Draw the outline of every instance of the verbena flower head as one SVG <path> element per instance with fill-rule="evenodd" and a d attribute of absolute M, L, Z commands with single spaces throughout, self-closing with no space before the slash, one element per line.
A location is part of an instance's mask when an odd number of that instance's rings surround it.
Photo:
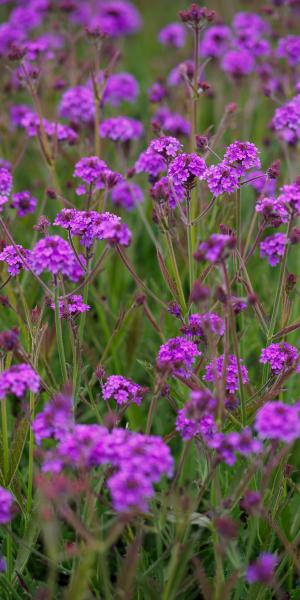
<path fill-rule="evenodd" d="M 168 203 L 171 209 L 175 209 L 178 203 L 183 201 L 185 197 L 186 191 L 184 187 L 178 182 L 167 177 L 162 177 L 153 185 L 150 191 L 151 196 L 156 202 L 163 203 L 165 202 Z"/>
<path fill-rule="evenodd" d="M 97 11 L 96 15 L 90 24 L 90 26 L 96 25 L 100 27 L 100 29 L 111 37 L 119 38 L 118 37 L 130 35 L 136 32 L 141 28 L 142 22 L 141 17 L 136 7 L 132 3 L 127 0 L 105 0 L 97 6 Z"/>
<path fill-rule="evenodd" d="M 275 110 L 274 116 L 271 122 L 271 126 L 281 140 L 291 145 L 295 145 L 300 138 L 300 95 L 298 95 L 286 102 L 281 106 Z"/>
<path fill-rule="evenodd" d="M 150 151 L 149 149 L 141 153 L 134 166 L 136 173 L 140 173 L 144 172 L 149 174 L 151 177 L 155 178 L 161 174 L 166 168 L 166 163 L 163 157 L 156 152 Z"/>
<path fill-rule="evenodd" d="M 160 370 L 169 372 L 169 373 L 183 378 L 187 378 L 192 374 L 193 366 L 196 357 L 200 357 L 201 353 L 196 346 L 197 345 L 183 337 L 170 338 L 166 343 L 161 346 L 157 356 L 157 365 Z"/>
<path fill-rule="evenodd" d="M 262 350 L 260 358 L 260 362 L 263 364 L 269 364 L 273 372 L 277 374 L 284 370 L 288 369 L 295 365 L 299 358 L 299 353 L 297 348 L 285 342 L 281 342 L 279 343 L 274 343 L 263 349 Z"/>
<path fill-rule="evenodd" d="M 184 46 L 186 41 L 186 32 L 185 28 L 182 24 L 174 22 L 176 23 L 170 23 L 160 30 L 158 37 L 161 44 L 174 48 L 180 48 Z"/>
<path fill-rule="evenodd" d="M 255 208 L 256 212 L 261 213 L 264 217 L 267 223 L 269 223 L 274 227 L 278 227 L 282 224 L 288 222 L 289 214 L 285 203 L 278 197 L 277 199 L 264 196 L 257 200 Z"/>
<path fill-rule="evenodd" d="M 155 82 L 148 90 L 148 97 L 150 102 L 153 103 L 158 103 L 162 101 L 167 95 L 167 91 L 165 86 L 159 82 Z"/>
<path fill-rule="evenodd" d="M 1 206 L 7 202 L 8 202 L 12 189 L 13 185 L 13 179 L 10 170 L 4 167 L 0 167 L 0 206 Z"/>
<path fill-rule="evenodd" d="M 224 320 L 218 315 L 214 313 L 210 312 L 208 313 L 194 313 L 189 316 L 189 321 L 188 325 L 182 325 L 181 331 L 186 335 L 198 337 L 202 338 L 206 338 L 213 334 L 221 336 L 224 335 L 225 328 L 225 324 Z"/>
<path fill-rule="evenodd" d="M 300 183 L 297 179 L 296 181 L 290 184 L 286 184 L 280 188 L 280 193 L 278 197 L 278 201 L 283 203 L 293 216 L 298 216 L 300 213 Z"/>
<path fill-rule="evenodd" d="M 123 223 L 120 217 L 109 212 L 101 213 L 94 211 L 80 211 L 76 209 L 63 209 L 57 215 L 54 224 L 68 230 L 72 235 L 80 237 L 80 241 L 87 249 L 91 246 L 94 240 L 106 240 L 110 245 L 117 244 L 128 246 L 131 241 L 131 233 L 127 225 Z"/>
<path fill-rule="evenodd" d="M 56 440 L 61 440 L 74 425 L 73 409 L 72 411 L 73 402 L 70 394 L 64 392 L 57 395 L 47 403 L 41 412 L 37 414 L 32 424 L 32 428 L 37 445 L 41 445 L 43 440 L 53 438 Z"/>
<path fill-rule="evenodd" d="M 37 393 L 40 387 L 40 379 L 36 372 L 32 368 L 31 366 L 24 363 L 12 366 L 0 374 L 0 399 L 2 399 L 8 394 L 12 394 L 20 398 L 24 396 L 27 390 Z"/>
<path fill-rule="evenodd" d="M 233 36 L 230 28 L 225 25 L 215 25 L 204 31 L 203 38 L 200 44 L 200 53 L 202 57 L 209 58 L 221 58 L 228 49 L 231 43 Z"/>
<path fill-rule="evenodd" d="M 45 271 L 51 272 L 55 277 L 59 274 L 67 277 L 71 280 L 76 282 L 83 276 L 84 272 L 75 255 L 69 243 L 59 236 L 55 235 L 56 236 L 48 236 L 38 241 L 35 245 L 31 253 L 30 260 L 30 265 L 33 271 L 38 275 Z"/>
<path fill-rule="evenodd" d="M 272 401 L 264 404 L 261 409 L 257 412 L 255 420 L 255 428 L 260 438 L 263 439 L 277 440 L 290 444 L 300 437 L 300 410 L 299 405 L 288 405 L 278 401 Z"/>
<path fill-rule="evenodd" d="M 149 151 L 157 152 L 160 155 L 166 160 L 170 160 L 175 157 L 180 151 L 183 145 L 175 137 L 167 136 L 162 136 L 162 137 L 155 139 L 151 141 L 149 147 Z"/>
<path fill-rule="evenodd" d="M 153 487 L 151 482 L 148 477 L 141 472 L 139 472 L 129 466 L 128 469 L 123 469 L 114 475 L 110 477 L 107 484 L 112 497 L 115 510 L 122 513 L 133 512 L 146 512 L 148 507 L 148 500 L 153 494 Z"/>
<path fill-rule="evenodd" d="M 256 13 L 252 12 L 239 12 L 234 15 L 232 24 L 233 28 L 236 33 L 242 33 L 246 32 L 250 29 L 258 36 L 270 33 L 270 27 L 268 22 L 264 20 L 261 16 Z"/>
<path fill-rule="evenodd" d="M 256 561 L 250 564 L 247 569 L 246 578 L 249 583 L 252 584 L 257 582 L 267 584 L 271 583 L 275 573 L 275 570 L 279 561 L 278 557 L 274 554 L 270 553 L 263 553 L 259 555 Z"/>
<path fill-rule="evenodd" d="M 122 376 L 112 375 L 107 380 L 102 387 L 102 392 L 103 398 L 107 401 L 112 398 L 120 405 L 134 403 L 140 405 L 143 398 L 147 390 L 147 389 L 137 384 L 131 380 Z"/>
<path fill-rule="evenodd" d="M 180 434 L 184 440 L 188 440 L 194 437 L 199 435 L 206 441 L 215 435 L 217 431 L 216 423 L 211 415 L 206 415 L 198 418 L 196 415 L 193 417 L 188 417 L 187 414 L 192 411 L 192 401 L 189 401 L 183 409 L 179 410 L 176 421 L 176 429 Z"/>
<path fill-rule="evenodd" d="M 260 254 L 262 258 L 267 256 L 268 262 L 271 266 L 276 266 L 281 260 L 284 254 L 286 246 L 288 242 L 286 234 L 279 232 L 265 238 L 260 244 Z"/>
<path fill-rule="evenodd" d="M 0 525 L 4 525 L 8 523 L 12 520 L 13 516 L 14 498 L 10 491 L 0 486 Z"/>
<path fill-rule="evenodd" d="M 83 299 L 81 295 L 71 295 L 64 299 L 59 300 L 59 314 L 61 318 L 73 317 L 78 315 L 89 310 L 90 310 L 90 306 L 83 302 Z M 55 302 L 51 301 L 50 305 L 53 310 L 55 310 Z"/>
<path fill-rule="evenodd" d="M 143 126 L 141 122 L 135 119 L 129 117 L 121 116 L 112 117 L 103 121 L 100 126 L 100 137 L 104 138 L 108 138 L 116 142 L 127 142 L 131 140 L 140 138 L 143 134 L 144 130 Z"/>
<path fill-rule="evenodd" d="M 171 178 L 176 182 L 189 189 L 194 185 L 196 177 L 202 179 L 206 170 L 206 166 L 204 160 L 200 157 L 193 153 L 189 154 L 185 153 L 180 154 L 171 162 L 168 173 Z"/>
<path fill-rule="evenodd" d="M 106 86 L 104 91 L 103 98 L 103 103 L 106 104 L 107 103 L 115 107 L 119 106 L 122 102 L 126 101 L 132 103 L 137 99 L 139 92 L 139 86 L 137 81 L 134 76 L 129 73 L 123 72 L 125 73 L 117 73 L 111 74 L 108 78 Z"/>
<path fill-rule="evenodd" d="M 224 160 L 217 165 L 212 165 L 205 171 L 204 178 L 206 181 L 209 189 L 212 194 L 217 197 L 225 193 L 231 193 L 238 189 L 240 185 L 240 180 L 241 174 L 238 168 L 234 166 L 228 165 Z"/>
<path fill-rule="evenodd" d="M 73 176 L 79 178 L 83 181 L 88 184 L 94 184 L 99 181 L 101 175 L 108 169 L 107 164 L 96 156 L 82 157 L 75 165 Z"/>
<path fill-rule="evenodd" d="M 24 217 L 28 214 L 34 212 L 37 204 L 37 199 L 31 195 L 30 191 L 23 191 L 12 195 L 11 207 L 15 208 L 19 217 Z"/>
<path fill-rule="evenodd" d="M 244 77 L 252 73 L 255 66 L 255 62 L 252 53 L 245 49 L 239 49 L 237 50 L 228 50 L 223 57 L 221 64 L 223 70 L 234 79 L 239 80 Z"/>
<path fill-rule="evenodd" d="M 135 208 L 136 204 L 142 203 L 144 199 L 143 192 L 141 188 L 136 184 L 132 182 L 124 181 L 116 185 L 112 191 L 111 196 L 111 200 L 113 205 L 122 207 L 129 211 Z"/>
<path fill-rule="evenodd" d="M 76 86 L 65 91 L 61 99 L 59 106 L 59 116 L 66 119 L 71 123 L 78 126 L 79 125 L 92 123 L 94 118 L 95 108 L 93 94 L 92 90 L 87 87 L 89 86 Z"/>
<path fill-rule="evenodd" d="M 240 432 L 231 432 L 227 434 L 222 433 L 218 433 L 212 437 L 212 439 L 208 440 L 208 446 L 215 449 L 219 460 L 224 462 L 231 467 L 236 461 L 236 454 L 239 453 L 246 456 L 260 452 L 262 448 L 260 442 L 253 438 L 250 428 L 246 428 Z"/>
<path fill-rule="evenodd" d="M 239 387 L 238 366 L 236 356 L 232 355 L 227 356 L 226 375 L 226 391 L 229 395 L 233 395 L 237 391 Z M 205 368 L 205 373 L 203 377 L 204 380 L 210 382 L 214 383 L 222 379 L 223 364 L 224 360 L 224 355 L 222 355 L 217 358 L 212 360 Z M 240 358 L 240 364 L 242 379 L 242 383 L 244 384 L 248 383 L 248 372 L 246 367 L 242 364 L 242 360 Z"/>
<path fill-rule="evenodd" d="M 235 247 L 236 243 L 236 238 L 233 236 L 225 234 L 213 234 L 205 241 L 200 243 L 197 250 L 194 254 L 194 258 L 198 261 L 206 260 L 210 262 L 215 263 L 221 262 L 226 259 Z"/>
<path fill-rule="evenodd" d="M 0 262 L 3 261 L 8 265 L 7 272 L 12 276 L 18 275 L 21 269 L 28 270 L 27 264 L 29 264 L 31 256 L 31 252 L 20 245 L 16 245 L 19 252 L 19 254 L 13 245 L 5 246 L 2 252 L 0 252 Z M 22 256 L 26 263 L 25 265 L 23 261 Z"/>
<path fill-rule="evenodd" d="M 260 168 L 259 152 L 256 146 L 250 142 L 246 142 L 236 141 L 228 146 L 224 156 L 224 162 L 226 162 L 237 166 L 242 174 L 246 171 L 253 168 Z"/>
<path fill-rule="evenodd" d="M 297 66 L 300 62 L 300 36 L 292 35 L 288 35 L 280 39 L 277 48 L 277 56 L 280 58 L 285 58 L 290 66 L 293 67 Z"/>
<path fill-rule="evenodd" d="M 173 136 L 190 136 L 190 124 L 181 114 L 172 112 L 166 107 L 160 107 L 155 113 L 151 121 L 152 126 L 159 127 L 165 134 L 169 134 Z"/>

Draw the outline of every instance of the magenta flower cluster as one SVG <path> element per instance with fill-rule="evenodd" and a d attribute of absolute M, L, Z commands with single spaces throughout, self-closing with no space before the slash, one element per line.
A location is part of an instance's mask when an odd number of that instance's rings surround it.
<path fill-rule="evenodd" d="M 147 390 L 146 388 L 139 385 L 134 382 L 133 381 L 122 376 L 112 375 L 106 381 L 102 386 L 102 393 L 104 400 L 114 399 L 117 403 L 119 405 L 134 403 L 140 405 L 143 398 Z"/>

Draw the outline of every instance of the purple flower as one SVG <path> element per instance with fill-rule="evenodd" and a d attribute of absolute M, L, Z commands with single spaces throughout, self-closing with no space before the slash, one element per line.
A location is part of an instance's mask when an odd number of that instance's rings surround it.
<path fill-rule="evenodd" d="M 282 224 L 288 222 L 289 213 L 284 202 L 279 198 L 278 199 L 266 197 L 260 197 L 256 203 L 255 209 L 257 213 L 262 213 L 267 222 L 273 226 L 278 227 Z"/>
<path fill-rule="evenodd" d="M 176 422 L 176 429 L 180 434 L 184 440 L 188 440 L 198 435 L 200 435 L 205 441 L 211 438 L 216 434 L 217 430 L 216 423 L 211 415 L 206 415 L 198 418 L 197 416 L 191 418 L 186 416 L 187 412 L 191 410 L 191 402 L 188 402 L 186 406 L 182 409 L 178 411 Z"/>
<path fill-rule="evenodd" d="M 190 132 L 190 124 L 183 116 L 178 113 L 173 113 L 166 107 L 160 107 L 155 113 L 151 121 L 152 126 L 161 127 L 159 128 L 165 132 L 174 136 L 189 136 Z"/>
<path fill-rule="evenodd" d="M 20 254 L 16 251 L 15 246 L 9 245 L 4 247 L 3 251 L 0 254 L 0 261 L 5 262 L 8 266 L 7 272 L 12 276 L 17 276 L 22 268 L 28 271 L 28 267 L 23 262 L 21 257 L 23 257 L 27 264 L 30 262 L 31 253 L 29 250 L 25 249 L 20 245 L 16 245 L 20 253 Z"/>
<path fill-rule="evenodd" d="M 144 199 L 143 193 L 141 188 L 136 184 L 132 182 L 124 181 L 115 186 L 111 194 L 111 200 L 113 205 L 122 207 L 129 211 L 133 209 L 138 203 L 142 203 Z"/>
<path fill-rule="evenodd" d="M 276 266 L 280 261 L 284 254 L 286 245 L 288 242 L 286 234 L 279 232 L 265 238 L 260 244 L 260 253 L 261 257 L 267 257 L 268 263 L 272 266 Z"/>
<path fill-rule="evenodd" d="M 158 103 L 160 102 L 166 97 L 167 93 L 165 86 L 158 82 L 156 82 L 148 89 L 148 93 L 149 101 L 152 103 Z"/>
<path fill-rule="evenodd" d="M 9 523 L 13 519 L 13 514 L 14 498 L 10 492 L 4 488 L 0 486 L 0 523 L 1 525 Z"/>
<path fill-rule="evenodd" d="M 200 44 L 200 53 L 202 57 L 221 58 L 228 49 L 232 40 L 233 36 L 230 28 L 224 25 L 216 25 L 207 29 L 204 33 L 203 38 Z"/>
<path fill-rule="evenodd" d="M 157 357 L 157 367 L 161 370 L 167 371 L 176 376 L 184 378 L 188 378 L 192 373 L 193 365 L 195 358 L 200 356 L 201 352 L 197 348 L 196 344 L 182 337 L 177 337 L 170 339 L 160 347 Z"/>
<path fill-rule="evenodd" d="M 181 48 L 185 45 L 186 39 L 186 32 L 185 28 L 182 24 L 174 22 L 175 23 L 170 23 L 160 30 L 158 37 L 160 43 L 166 46 L 173 48 Z"/>
<path fill-rule="evenodd" d="M 287 59 L 288 64 L 292 67 L 294 67 L 298 65 L 300 61 L 300 36 L 292 35 L 288 35 L 280 39 L 278 44 L 277 53 L 278 57 Z"/>
<path fill-rule="evenodd" d="M 296 405 L 288 405 L 278 401 L 272 401 L 264 404 L 261 409 L 257 412 L 255 420 L 255 428 L 260 438 L 265 439 L 278 440 L 290 444 L 300 437 L 300 414 L 299 403 Z"/>
<path fill-rule="evenodd" d="M 108 401 L 112 397 L 117 403 L 119 405 L 134 403 L 140 405 L 143 398 L 147 390 L 147 389 L 137 384 L 131 380 L 124 377 L 116 375 L 110 376 L 102 387 L 102 392 L 104 400 Z"/>
<path fill-rule="evenodd" d="M 300 95 L 298 95 L 286 102 L 281 106 L 275 110 L 274 116 L 271 122 L 271 126 L 281 140 L 291 145 L 295 145 L 300 138 Z"/>
<path fill-rule="evenodd" d="M 284 185 L 280 189 L 280 193 L 278 197 L 278 201 L 286 205 L 290 210 L 294 216 L 300 215 L 300 182 L 297 180 L 291 184 Z"/>
<path fill-rule="evenodd" d="M 27 390 L 37 393 L 40 387 L 40 378 L 30 365 L 23 363 L 12 366 L 6 370 L 1 372 L 0 377 L 0 399 L 2 399 L 8 394 L 13 394 L 19 398 L 23 397 Z"/>
<path fill-rule="evenodd" d="M 234 166 L 228 165 L 224 160 L 217 165 L 212 165 L 205 171 L 204 178 L 206 181 L 209 189 L 212 194 L 217 197 L 225 193 L 231 193 L 239 188 L 240 184 L 240 180 L 241 174 L 240 170 Z"/>
<path fill-rule="evenodd" d="M 227 394 L 232 395 L 238 390 L 239 386 L 238 368 L 237 359 L 235 355 L 230 355 L 227 357 L 226 374 L 226 390 Z M 203 377 L 204 381 L 214 382 L 222 380 L 223 365 L 224 359 L 224 355 L 222 355 L 217 358 L 213 359 L 205 368 L 205 373 Z M 246 367 L 242 364 L 242 360 L 240 358 L 240 366 L 241 370 L 242 382 L 244 384 L 248 383 L 248 372 Z"/>
<path fill-rule="evenodd" d="M 73 176 L 82 179 L 86 183 L 90 185 L 95 183 L 99 181 L 101 175 L 108 169 L 107 164 L 96 156 L 92 156 L 86 157 L 80 159 L 75 165 Z"/>
<path fill-rule="evenodd" d="M 157 152 L 153 152 L 149 150 L 145 150 L 147 151 L 142 152 L 138 158 L 135 164 L 135 169 L 136 173 L 146 172 L 151 176 L 155 178 L 166 169 L 166 165 L 165 161 L 162 156 L 160 156 Z"/>
<path fill-rule="evenodd" d="M 274 576 L 276 567 L 279 561 L 278 557 L 276 555 L 269 553 L 263 553 L 259 555 L 257 560 L 249 565 L 247 571 L 246 576 L 248 583 L 252 584 L 257 582 L 266 584 L 270 584 Z"/>
<path fill-rule="evenodd" d="M 188 60 L 178 64 L 175 68 L 173 68 L 169 74 L 167 81 L 168 85 L 172 87 L 179 85 L 185 81 L 184 74 L 191 82 L 194 75 L 194 64 L 192 60 Z"/>
<path fill-rule="evenodd" d="M 148 507 L 148 500 L 154 495 L 153 485 L 147 476 L 129 467 L 128 469 L 122 469 L 108 480 L 107 484 L 113 500 L 113 504 L 116 511 L 124 513 L 133 511 L 146 512 Z"/>
<path fill-rule="evenodd" d="M 176 138 L 168 136 L 165 136 L 158 138 L 151 141 L 148 150 L 151 152 L 155 152 L 162 156 L 166 161 L 176 157 L 176 156 L 180 151 L 183 145 Z"/>
<path fill-rule="evenodd" d="M 235 248 L 236 242 L 236 238 L 230 235 L 224 234 L 213 234 L 205 241 L 200 243 L 197 250 L 194 254 L 194 258 L 198 261 L 206 260 L 210 262 L 215 263 L 221 262 L 227 258 L 232 250 Z"/>
<path fill-rule="evenodd" d="M 171 162 L 168 173 L 170 177 L 172 177 L 173 181 L 184 186 L 189 189 L 194 185 L 196 177 L 202 179 L 204 174 L 206 170 L 206 166 L 204 160 L 194 153 L 189 154 L 185 153 L 180 154 Z"/>
<path fill-rule="evenodd" d="M 273 197 L 275 192 L 276 186 L 276 180 L 268 178 L 264 172 L 259 170 L 255 170 L 245 176 L 245 181 L 249 182 L 249 185 L 253 188 L 260 194 L 262 193 L 269 197 Z"/>
<path fill-rule="evenodd" d="M 250 29 L 258 36 L 270 33 L 270 27 L 267 21 L 261 18 L 257 13 L 245 12 L 240 12 L 235 14 L 232 25 L 234 30 L 237 34 L 246 32 Z"/>
<path fill-rule="evenodd" d="M 19 107 L 14 107 L 14 111 L 12 117 L 13 122 L 24 129 L 29 137 L 36 137 L 40 131 L 40 120 L 37 114 L 36 114 L 28 107 L 21 105 L 19 113 L 16 109 Z M 50 139 L 54 139 L 59 142 L 63 142 L 65 141 L 72 145 L 77 139 L 77 133 L 71 128 L 56 122 L 51 122 L 43 118 L 43 126 L 46 134 Z"/>
<path fill-rule="evenodd" d="M 299 355 L 297 348 L 285 342 L 278 343 L 274 343 L 263 349 L 262 350 L 260 358 L 260 362 L 263 364 L 269 363 L 271 368 L 273 372 L 277 374 L 284 370 L 288 369 L 293 366 L 298 361 Z"/>
<path fill-rule="evenodd" d="M 30 265 L 33 271 L 38 275 L 47 270 L 55 276 L 61 274 L 67 277 L 72 281 L 76 282 L 82 277 L 84 273 L 82 268 L 79 264 L 71 247 L 68 242 L 67 242 L 59 236 L 47 236 L 36 243 L 31 253 L 30 261 Z"/>
<path fill-rule="evenodd" d="M 255 167 L 260 168 L 259 152 L 257 148 L 254 144 L 250 142 L 246 142 L 236 141 L 228 146 L 224 156 L 224 162 L 226 162 L 237 166 L 241 173 L 244 174 L 244 172 Z"/>
<path fill-rule="evenodd" d="M 202 338 L 208 337 L 213 334 L 220 336 L 224 335 L 225 328 L 225 324 L 224 320 L 218 315 L 213 312 L 199 314 L 197 313 L 189 315 L 189 321 L 188 325 L 182 326 L 181 330 L 185 335 L 194 336 Z"/>
<path fill-rule="evenodd" d="M 59 105 L 59 115 L 75 125 L 87 124 L 93 122 L 95 110 L 93 92 L 86 86 L 80 86 L 70 88 L 64 92 Z"/>
<path fill-rule="evenodd" d="M 74 423 L 72 404 L 72 399 L 70 395 L 66 393 L 62 393 L 55 396 L 51 401 L 47 403 L 42 411 L 37 414 L 32 424 L 32 428 L 37 446 L 41 444 L 43 440 L 49 438 L 53 438 L 57 440 L 63 439 L 67 432 L 73 427 Z"/>
<path fill-rule="evenodd" d="M 13 185 L 13 181 L 11 171 L 4 167 L 0 167 L 0 207 L 7 202 L 8 202 L 12 189 Z"/>
<path fill-rule="evenodd" d="M 136 7 L 132 3 L 127 0 L 105 0 L 97 5 L 97 11 L 96 16 L 89 24 L 90 27 L 97 26 L 103 31 L 111 37 L 118 37 L 130 35 L 138 31 L 141 27 L 142 23 L 140 15 Z"/>
<path fill-rule="evenodd" d="M 238 80 L 245 76 L 246 76 L 253 72 L 255 64 L 254 59 L 252 55 L 248 50 L 244 49 L 239 49 L 237 50 L 229 50 L 224 56 L 222 60 L 221 65 L 224 71 L 229 74 L 232 78 Z"/>
<path fill-rule="evenodd" d="M 88 311 L 91 307 L 84 303 L 81 295 L 71 295 L 64 299 L 59 300 L 59 314 L 61 318 L 68 318 L 69 316 L 74 317 L 81 313 Z M 55 303 L 51 301 L 50 305 L 53 310 L 55 310 Z"/>
<path fill-rule="evenodd" d="M 168 203 L 171 209 L 175 209 L 178 202 L 182 202 L 184 200 L 186 193 L 185 188 L 181 184 L 176 181 L 172 180 L 168 177 L 163 177 L 156 182 L 152 187 L 150 191 L 151 197 L 156 201 L 160 203 L 164 202 Z"/>
<path fill-rule="evenodd" d="M 126 101 L 132 103 L 137 99 L 139 92 L 139 86 L 137 81 L 134 76 L 129 73 L 123 72 L 125 73 L 121 73 L 111 74 L 108 78 L 107 83 L 104 91 L 103 98 L 103 102 L 104 104 L 108 103 L 115 107 L 119 106 L 123 101 Z"/>
<path fill-rule="evenodd" d="M 54 224 L 68 230 L 72 235 L 80 237 L 80 241 L 85 247 L 89 248 L 92 244 L 94 240 L 106 240 L 111 244 L 118 244 L 128 246 L 131 241 L 131 233 L 127 225 L 123 223 L 120 217 L 109 212 L 101 213 L 94 211 L 80 211 L 76 209 L 63 209 L 57 215 Z"/>
<path fill-rule="evenodd" d="M 116 116 L 103 121 L 100 126 L 100 137 L 104 138 L 108 138 L 113 141 L 120 142 L 128 142 L 129 140 L 136 139 L 140 138 L 143 134 L 144 130 L 142 123 L 139 121 L 128 117 L 122 116 Z"/>
<path fill-rule="evenodd" d="M 37 199 L 31 195 L 30 191 L 24 191 L 12 195 L 12 199 L 11 206 L 17 210 L 17 214 L 19 217 L 23 217 L 30 213 L 34 212 L 37 204 Z"/>

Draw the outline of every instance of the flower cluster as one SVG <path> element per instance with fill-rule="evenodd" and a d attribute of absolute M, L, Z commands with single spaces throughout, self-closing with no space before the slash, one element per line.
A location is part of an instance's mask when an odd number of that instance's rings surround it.
<path fill-rule="evenodd" d="M 188 189 L 192 188 L 195 182 L 195 179 L 198 178 L 203 179 L 204 174 L 206 170 L 206 166 L 204 160 L 200 157 L 193 153 L 191 154 L 181 153 L 171 162 L 168 173 L 173 180 L 175 182 L 183 186 Z"/>
<path fill-rule="evenodd" d="M 100 126 L 100 137 L 104 138 L 108 138 L 115 142 L 119 142 L 123 143 L 127 142 L 131 140 L 140 138 L 143 134 L 144 129 L 141 122 L 132 118 L 121 116 L 117 117 L 112 117 L 103 121 Z"/>
<path fill-rule="evenodd" d="M 76 425 L 60 439 L 55 450 L 47 454 L 43 467 L 44 471 L 59 472 L 66 464 L 72 468 L 89 468 L 109 464 L 113 466 L 116 471 L 108 478 L 107 485 L 112 497 L 115 510 L 120 512 L 147 511 L 148 501 L 154 494 L 153 484 L 158 482 L 163 475 L 172 476 L 173 463 L 168 446 L 158 436 L 149 436 L 122 429 L 115 428 L 110 432 L 104 427 L 97 425 Z"/>
<path fill-rule="evenodd" d="M 260 251 L 261 257 L 267 257 L 268 261 L 271 266 L 276 266 L 280 261 L 284 254 L 286 245 L 288 242 L 286 235 L 283 233 L 279 232 L 265 238 L 260 244 Z"/>
<path fill-rule="evenodd" d="M 118 244 L 128 246 L 131 241 L 131 233 L 127 225 L 123 223 L 120 217 L 109 212 L 101 213 L 94 211 L 80 211 L 76 209 L 63 209 L 57 215 L 54 224 L 68 230 L 74 236 L 79 236 L 81 244 L 88 248 L 91 246 L 94 240 L 105 240 L 110 244 Z"/>
<path fill-rule="evenodd" d="M 179 431 L 183 439 L 190 439 L 197 435 L 201 435 L 205 440 L 214 436 L 217 430 L 212 414 L 213 415 L 217 405 L 217 401 L 208 390 L 196 390 L 191 392 L 190 399 L 181 410 L 178 411 L 176 422 L 176 430 Z"/>
<path fill-rule="evenodd" d="M 76 282 L 83 276 L 84 272 L 82 267 L 79 263 L 69 243 L 59 236 L 46 236 L 46 237 L 38 241 L 33 248 L 30 258 L 30 265 L 33 271 L 38 275 L 45 271 L 47 271 L 56 276 L 60 274 L 67 277 L 72 281 Z M 83 263 L 85 258 L 81 257 Z"/>
<path fill-rule="evenodd" d="M 4 261 L 8 266 L 7 270 L 10 276 L 17 276 L 22 268 L 28 270 L 28 265 L 30 261 L 31 256 L 31 252 L 20 245 L 12 246 L 14 245 L 9 245 L 4 247 L 3 251 L 0 254 L 0 262 Z"/>
<path fill-rule="evenodd" d="M 10 491 L 0 486 L 0 525 L 4 525 L 10 522 L 13 518 L 14 498 Z"/>
<path fill-rule="evenodd" d="M 44 439 L 52 438 L 56 440 L 62 439 L 74 424 L 72 405 L 72 399 L 70 395 L 66 393 L 62 393 L 57 395 L 49 402 L 45 406 L 42 412 L 37 414 L 32 424 L 32 428 L 37 445 L 40 445 Z"/>
<path fill-rule="evenodd" d="M 299 403 L 295 405 L 288 405 L 278 401 L 268 402 L 256 413 L 255 428 L 258 434 L 261 439 L 279 440 L 287 443 L 291 443 L 300 437 L 300 410 Z"/>
<path fill-rule="evenodd" d="M 40 378 L 30 365 L 21 363 L 17 365 L 12 366 L 0 374 L 0 399 L 2 399 L 8 394 L 13 394 L 19 398 L 23 397 L 27 390 L 37 393 L 40 387 Z"/>
<path fill-rule="evenodd" d="M 182 337 L 177 337 L 170 339 L 160 347 L 157 357 L 157 365 L 159 369 L 175 376 L 181 377 L 185 379 L 192 375 L 192 371 L 195 358 L 200 356 L 201 354 L 194 343 Z"/>
<path fill-rule="evenodd" d="M 226 387 L 226 392 L 231 396 L 239 389 L 238 365 L 236 356 L 230 354 L 227 358 L 225 377 Z M 214 382 L 222 380 L 224 359 L 224 355 L 222 355 L 217 358 L 212 360 L 205 368 L 205 373 L 203 377 L 204 380 L 210 382 Z M 246 367 L 242 364 L 242 360 L 240 360 L 240 367 L 242 379 L 242 383 L 245 384 L 248 382 L 248 372 Z"/>
<path fill-rule="evenodd" d="M 85 303 L 84 303 L 81 295 L 75 295 L 71 295 L 64 299 L 60 299 L 58 303 L 59 307 L 59 314 L 61 318 L 65 318 L 77 316 L 79 314 L 88 311 L 91 307 Z M 55 302 L 51 300 L 50 305 L 53 311 L 55 309 Z"/>
<path fill-rule="evenodd" d="M 122 207 L 129 211 L 133 209 L 136 205 L 143 202 L 144 198 L 142 190 L 138 185 L 132 182 L 124 181 L 117 184 L 113 189 L 111 193 L 111 200 L 113 205 Z"/>
<path fill-rule="evenodd" d="M 141 402 L 147 390 L 147 389 L 137 384 L 131 380 L 124 377 L 116 375 L 110 376 L 102 387 L 102 392 L 103 398 L 107 401 L 112 398 L 120 405 L 134 403 L 140 405 Z"/>
<path fill-rule="evenodd" d="M 224 334 L 225 329 L 225 325 L 224 320 L 218 315 L 214 313 L 210 312 L 200 314 L 196 313 L 189 315 L 189 324 L 181 326 L 181 331 L 186 335 L 195 337 L 206 338 L 213 334 L 220 336 Z"/>
<path fill-rule="evenodd" d="M 13 185 L 13 179 L 10 170 L 4 167 L 0 167 L 0 206 L 1 206 L 7 202 L 8 202 L 12 189 Z"/>
<path fill-rule="evenodd" d="M 274 343 L 266 348 L 262 349 L 260 360 L 261 364 L 269 364 L 273 372 L 277 374 L 295 365 L 299 357 L 299 353 L 297 349 L 293 346 L 285 342 L 281 342 L 279 343 Z"/>
<path fill-rule="evenodd" d="M 219 460 L 224 462 L 231 467 L 236 461 L 236 454 L 239 453 L 245 456 L 258 453 L 261 451 L 262 447 L 260 441 L 254 438 L 249 428 L 245 428 L 240 432 L 231 432 L 227 434 L 221 433 L 216 433 L 208 442 L 209 447 L 215 449 Z"/>
<path fill-rule="evenodd" d="M 18 217 L 24 217 L 28 214 L 34 212 L 37 204 L 37 199 L 28 191 L 23 191 L 12 195 L 12 200 L 11 205 L 16 211 Z"/>
<path fill-rule="evenodd" d="M 236 238 L 233 236 L 225 234 L 212 234 L 206 241 L 199 244 L 198 248 L 194 254 L 194 258 L 198 261 L 206 260 L 210 262 L 215 263 L 221 262 L 227 258 L 231 251 L 235 248 L 236 242 Z"/>

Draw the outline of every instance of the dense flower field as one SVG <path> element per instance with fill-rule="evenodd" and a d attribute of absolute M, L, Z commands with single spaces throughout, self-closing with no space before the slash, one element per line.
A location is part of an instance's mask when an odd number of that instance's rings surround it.
<path fill-rule="evenodd" d="M 300 394 L 299 313 L 300 171 L 299 167 L 300 111 L 300 0 L 211 1 L 207 7 L 182 1 L 72 0 L 0 0 L 1 115 L 0 120 L 0 393 L 1 420 L 0 467 L 0 599 L 32 600 L 272 600 L 300 600 Z"/>

